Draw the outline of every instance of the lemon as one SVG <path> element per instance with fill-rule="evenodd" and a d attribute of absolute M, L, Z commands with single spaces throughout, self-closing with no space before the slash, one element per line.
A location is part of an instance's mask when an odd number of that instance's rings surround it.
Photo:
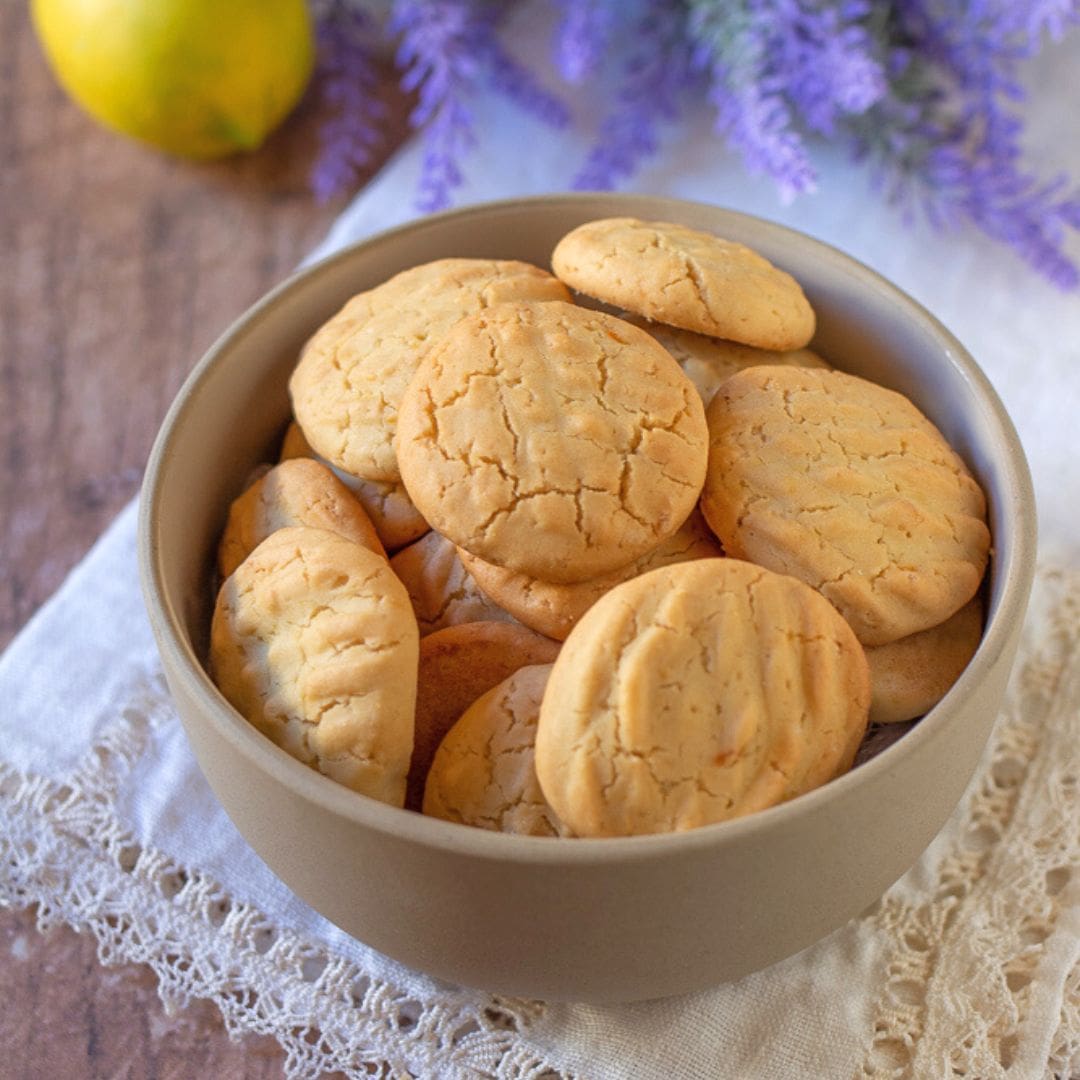
<path fill-rule="evenodd" d="M 311 18 L 305 0 L 32 0 L 32 15 L 37 33 L 58 81 L 78 104 L 106 126 L 184 158 L 211 158 L 258 147 L 297 103 L 311 75 L 315 53 Z"/>

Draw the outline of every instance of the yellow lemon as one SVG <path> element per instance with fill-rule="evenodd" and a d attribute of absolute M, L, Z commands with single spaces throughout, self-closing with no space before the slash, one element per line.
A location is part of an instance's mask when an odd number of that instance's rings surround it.
<path fill-rule="evenodd" d="M 182 157 L 210 158 L 257 147 L 297 103 L 310 77 L 315 56 L 311 18 L 305 0 L 32 0 L 32 15 L 39 38 L 60 84 L 85 110 L 108 127 Z"/>

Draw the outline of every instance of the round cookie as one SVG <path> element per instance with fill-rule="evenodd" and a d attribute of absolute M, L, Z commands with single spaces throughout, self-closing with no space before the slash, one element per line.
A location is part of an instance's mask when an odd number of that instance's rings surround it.
<path fill-rule="evenodd" d="M 486 692 L 524 666 L 551 663 L 559 653 L 559 644 L 515 623 L 489 621 L 455 625 L 435 632 L 420 640 L 415 723 L 415 737 L 405 807 L 419 811 L 422 806 L 426 778 L 434 755 L 447 732 L 470 705 Z"/>
<path fill-rule="evenodd" d="M 701 399 L 671 356 L 647 333 L 613 316 L 558 301 L 541 304 L 505 304 L 461 321 L 424 360 L 400 405 L 396 445 L 403 478 L 412 500 L 430 523 L 458 546 L 491 563 L 554 582 L 584 581 L 626 565 L 673 534 L 694 508 L 703 481 L 707 438 Z"/>
<path fill-rule="evenodd" d="M 454 545 L 432 529 L 419 540 L 398 552 L 390 561 L 391 568 L 403 583 L 408 591 L 417 620 L 421 637 L 447 626 L 464 623 L 488 621 L 513 621 L 513 616 L 484 594 L 462 562 Z"/>
<path fill-rule="evenodd" d="M 700 506 L 728 554 L 794 576 L 820 590 L 845 616 L 864 645 L 882 645 L 941 623 L 974 596 L 987 565 L 990 540 L 984 495 L 964 463 L 929 420 L 905 396 L 847 373 L 762 365 L 726 379 L 708 407 L 711 458 Z"/>
<path fill-rule="evenodd" d="M 536 739 L 536 770 L 543 793 L 560 820 L 577 836 L 620 836 L 689 829 L 761 810 L 819 786 L 849 768 L 867 725 L 869 679 L 864 652 L 847 624 L 822 596 L 797 580 L 727 557 L 694 561 L 661 568 L 619 585 L 596 603 L 573 629 L 553 667 L 542 705 Z"/>
<path fill-rule="evenodd" d="M 551 262 L 556 275 L 575 290 L 658 322 L 760 348 L 784 351 L 801 348 L 809 343 L 815 331 L 815 315 L 797 281 L 751 249 L 708 233 L 668 222 L 646 222 L 628 217 L 588 221 L 562 238 L 554 250 Z"/>
<path fill-rule="evenodd" d="M 325 466 L 311 459 L 297 458 L 282 463 L 266 471 L 232 503 L 218 549 L 218 569 L 222 578 L 227 577 L 261 542 L 278 529 L 291 526 L 307 526 L 336 532 L 384 557 L 385 552 L 373 525 L 359 502 L 342 482 Z"/>
<path fill-rule="evenodd" d="M 426 781 L 423 812 L 427 815 L 462 824 L 496 831 L 535 836 L 560 836 L 566 832 L 545 801 L 536 777 L 533 754 L 537 719 L 551 665 L 523 667 L 473 703 L 447 733 L 435 755 Z"/>
<path fill-rule="evenodd" d="M 598 599 L 620 583 L 661 566 L 696 559 L 723 556 L 723 548 L 696 508 L 687 520 L 674 535 L 630 564 L 608 575 L 585 582 L 563 585 L 547 582 L 486 563 L 465 551 L 459 551 L 461 561 L 478 586 L 491 600 L 527 626 L 553 639 L 564 640 L 581 617 Z"/>
<path fill-rule="evenodd" d="M 412 748 L 418 645 L 416 624 L 406 592 L 383 557 L 327 530 L 296 527 L 278 530 L 260 544 L 224 583 L 218 595 L 211 627 L 210 664 L 215 682 L 228 701 L 259 730 L 294 757 L 359 793 L 401 807 Z"/>
<path fill-rule="evenodd" d="M 942 699 L 973 657 L 981 639 L 983 624 L 982 601 L 977 595 L 942 624 L 884 645 L 865 648 L 871 679 L 870 722 L 877 724 L 895 724 L 921 717 Z"/>
<path fill-rule="evenodd" d="M 565 286 L 544 270 L 519 261 L 453 258 L 430 262 L 403 271 L 378 286 L 357 295 L 315 333 L 304 348 L 289 385 L 295 416 L 311 446 L 331 463 L 358 477 L 392 483 L 400 479 L 392 444 L 398 405 L 411 377 L 427 352 L 460 318 L 508 300 L 569 300 Z"/>
<path fill-rule="evenodd" d="M 780 364 L 814 368 L 831 369 L 831 365 L 816 352 L 807 347 L 783 352 L 756 348 L 736 342 L 711 337 L 645 320 L 631 319 L 634 323 L 656 338 L 672 355 L 696 387 L 704 403 L 708 404 L 721 383 L 733 374 L 751 366 Z"/>

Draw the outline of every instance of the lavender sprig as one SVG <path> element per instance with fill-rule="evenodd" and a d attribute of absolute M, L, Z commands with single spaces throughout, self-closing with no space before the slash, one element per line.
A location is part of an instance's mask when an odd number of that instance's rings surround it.
<path fill-rule="evenodd" d="M 425 128 L 417 208 L 428 213 L 449 206 L 453 192 L 464 180 L 460 159 L 476 142 L 475 126 L 469 102 L 484 71 L 495 88 L 553 126 L 564 126 L 570 117 L 564 105 L 539 85 L 502 47 L 496 33 L 503 5 L 485 0 L 396 0 L 391 10 L 390 33 L 401 36 L 396 61 L 403 70 L 402 87 L 407 91 L 418 90 L 418 102 L 410 118 L 412 126 Z"/>
<path fill-rule="evenodd" d="M 911 214 L 920 209 L 937 229 L 954 228 L 967 221 L 1013 248 L 1022 259 L 1065 290 L 1080 286 L 1080 271 L 1063 251 L 1067 230 L 1080 228 L 1080 190 L 1070 190 L 1065 177 L 1042 181 L 1024 167 L 1021 145 L 1022 127 L 1016 111 L 1024 99 L 1018 65 L 1037 51 L 1042 42 L 1031 37 L 1032 26 L 1043 32 L 1061 32 L 1066 22 L 1080 18 L 1080 4 L 1069 14 L 1061 5 L 959 4 L 938 0 L 906 0 L 895 5 L 878 27 L 883 47 L 891 59 L 890 94 L 848 126 L 849 142 L 858 157 L 872 161 L 878 183 Z"/>
<path fill-rule="evenodd" d="M 402 86 L 407 92 L 418 91 L 418 102 L 409 119 L 415 128 L 426 126 L 417 201 L 417 208 L 428 213 L 450 205 L 452 191 L 463 182 L 458 158 L 475 143 L 472 115 L 466 103 L 480 64 L 473 46 L 483 24 L 484 6 L 474 0 L 396 0 L 392 7 L 389 28 L 392 34 L 401 36 L 396 61 L 403 70 Z"/>
<path fill-rule="evenodd" d="M 388 110 L 378 94 L 378 80 L 371 49 L 373 26 L 363 11 L 340 0 L 329 0 L 317 13 L 316 35 L 317 57 L 316 85 L 323 103 L 334 111 L 319 129 L 319 151 L 310 174 L 311 187 L 317 199 L 322 203 L 351 187 L 359 174 L 370 162 L 383 137 L 380 125 Z"/>
<path fill-rule="evenodd" d="M 597 138 L 584 164 L 572 182 L 576 190 L 598 190 L 610 188 L 633 174 L 642 162 L 657 151 L 661 123 L 674 121 L 678 115 L 682 96 L 701 82 L 692 68 L 693 47 L 687 35 L 686 10 L 683 5 L 665 0 L 645 0 L 632 35 L 637 44 L 625 63 L 622 80 L 616 95 L 616 106 L 601 123 Z"/>
<path fill-rule="evenodd" d="M 608 48 L 615 24 L 619 0 L 556 0 L 563 13 L 555 32 L 553 55 L 556 68 L 564 80 L 573 85 L 580 84 L 596 73 Z"/>

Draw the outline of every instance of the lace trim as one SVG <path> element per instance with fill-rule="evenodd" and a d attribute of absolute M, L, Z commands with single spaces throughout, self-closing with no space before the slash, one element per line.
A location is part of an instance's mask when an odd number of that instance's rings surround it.
<path fill-rule="evenodd" d="M 229 1033 L 252 1032 L 275 1036 L 285 1052 L 285 1073 L 297 1080 L 312 1080 L 335 1070 L 351 1078 L 427 1076 L 535 1080 L 563 1076 L 538 1057 L 521 1036 L 544 1007 L 538 1003 L 492 998 L 480 1003 L 423 1002 L 308 939 L 274 925 L 259 909 L 231 898 L 215 881 L 136 841 L 115 816 L 116 797 L 125 776 L 145 750 L 154 726 L 172 719 L 169 708 L 144 684 L 141 697 L 93 748 L 80 768 L 63 783 L 21 774 L 0 762 L 0 865 L 0 905 L 22 907 L 37 904 L 40 929 L 62 922 L 95 935 L 102 964 L 141 963 L 149 965 L 158 977 L 158 991 L 167 1011 L 183 1008 L 194 998 L 208 998 L 219 1007 Z"/>
<path fill-rule="evenodd" d="M 1080 766 L 1076 749 L 1080 744 L 1080 575 L 1048 570 L 1040 575 L 1020 652 L 1024 662 L 1011 684 L 1005 708 L 994 730 L 981 781 L 968 794 L 959 826 L 953 828 L 942 849 L 928 889 L 891 889 L 867 918 L 889 943 L 884 987 L 877 1000 L 872 1044 L 858 1076 L 877 1080 L 906 1077 L 1072 1077 L 1080 1067 Z"/>

